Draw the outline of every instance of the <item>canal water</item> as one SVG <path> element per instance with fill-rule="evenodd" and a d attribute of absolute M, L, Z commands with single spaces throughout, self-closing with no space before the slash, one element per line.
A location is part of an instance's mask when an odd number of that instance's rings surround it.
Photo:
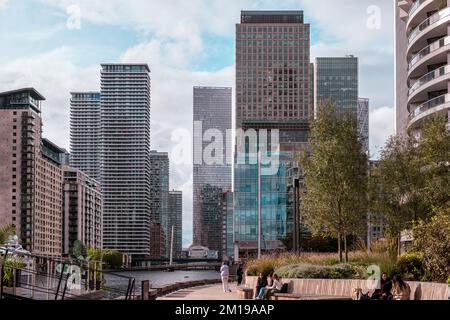
<path fill-rule="evenodd" d="M 185 282 L 201 280 L 220 279 L 220 273 L 212 270 L 204 270 L 200 271 L 175 271 L 171 272 L 161 271 L 139 271 L 121 272 L 113 273 L 122 276 L 135 278 L 136 281 L 135 286 L 139 290 L 142 281 L 149 280 L 151 287 L 155 287 L 163 285 L 170 284 L 177 282 Z M 126 291 L 128 285 L 128 281 L 126 278 L 122 278 L 112 275 L 105 274 L 106 281 L 108 287 L 111 287 Z"/>

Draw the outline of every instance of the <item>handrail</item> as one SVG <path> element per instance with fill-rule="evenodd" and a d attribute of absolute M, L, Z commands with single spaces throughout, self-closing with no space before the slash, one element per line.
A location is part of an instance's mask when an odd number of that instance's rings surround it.
<path fill-rule="evenodd" d="M 423 58 L 449 44 L 450 44 L 450 36 L 446 36 L 437 40 L 421 50 L 412 57 L 408 65 L 408 70 L 409 70 L 418 62 Z"/>
<path fill-rule="evenodd" d="M 417 36 L 421 31 L 437 22 L 443 18 L 449 16 L 450 14 L 450 7 L 448 7 L 444 9 L 438 12 L 437 12 L 426 19 L 410 32 L 408 36 L 408 43 L 411 43 Z"/>
<path fill-rule="evenodd" d="M 419 88 L 423 85 L 437 78 L 446 74 L 450 72 L 450 67 L 449 65 L 445 65 L 430 72 L 426 74 L 420 78 L 413 84 L 409 90 L 409 96 L 410 96 Z"/>
<path fill-rule="evenodd" d="M 445 94 L 440 96 L 439 96 L 432 99 L 418 106 L 412 111 L 411 112 L 409 116 L 410 122 L 414 118 L 423 113 L 437 106 L 442 105 L 449 101 L 450 101 L 450 94 Z"/>
<path fill-rule="evenodd" d="M 414 1 L 409 11 L 408 10 L 408 15 L 411 16 L 420 6 L 422 4 L 426 1 L 428 0 L 417 0 L 415 1 Z"/>

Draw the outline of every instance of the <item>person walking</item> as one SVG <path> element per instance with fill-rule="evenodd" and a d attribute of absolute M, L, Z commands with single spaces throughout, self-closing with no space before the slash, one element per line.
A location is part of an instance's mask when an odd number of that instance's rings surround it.
<path fill-rule="evenodd" d="M 242 284 L 243 276 L 243 269 L 241 265 L 240 264 L 237 270 L 237 286 L 240 286 Z"/>
<path fill-rule="evenodd" d="M 229 288 L 229 268 L 227 263 L 225 262 L 223 262 L 220 271 L 223 287 L 224 292 L 231 292 L 231 290 Z"/>

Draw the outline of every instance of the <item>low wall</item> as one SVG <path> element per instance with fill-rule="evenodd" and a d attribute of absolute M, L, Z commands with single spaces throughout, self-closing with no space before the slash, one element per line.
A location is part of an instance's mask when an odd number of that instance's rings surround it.
<path fill-rule="evenodd" d="M 342 296 L 355 297 L 355 288 L 361 288 L 363 292 L 372 291 L 368 288 L 366 280 L 326 279 L 282 279 L 282 283 L 289 283 L 289 292 L 291 293 L 308 295 L 329 296 Z M 411 288 L 411 300 L 447 300 L 450 296 L 450 287 L 446 284 L 440 283 L 414 282 L 407 281 Z M 245 280 L 246 286 L 250 288 L 256 288 L 257 277 L 251 277 L 247 276 Z"/>

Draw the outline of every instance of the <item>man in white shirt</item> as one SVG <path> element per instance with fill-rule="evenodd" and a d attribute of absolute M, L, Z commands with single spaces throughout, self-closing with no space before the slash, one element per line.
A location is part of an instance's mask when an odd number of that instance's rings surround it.
<path fill-rule="evenodd" d="M 223 262 L 220 271 L 223 287 L 224 292 L 231 292 L 231 290 L 229 288 L 229 268 L 227 263 L 225 262 Z"/>

